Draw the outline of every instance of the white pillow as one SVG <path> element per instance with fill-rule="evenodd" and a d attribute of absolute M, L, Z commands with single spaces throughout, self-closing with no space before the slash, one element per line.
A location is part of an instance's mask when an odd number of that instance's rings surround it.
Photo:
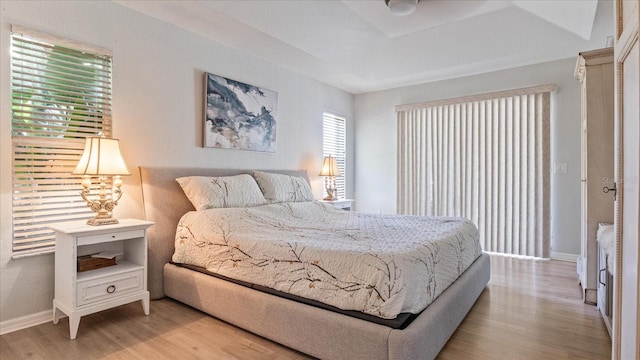
<path fill-rule="evenodd" d="M 309 183 L 303 177 L 280 174 L 268 173 L 253 170 L 253 174 L 263 195 L 270 203 L 289 202 L 296 202 L 313 201 L 314 199 Z"/>
<path fill-rule="evenodd" d="M 215 208 L 248 207 L 267 204 L 254 178 L 248 174 L 243 174 L 234 176 L 218 177 L 193 176 L 177 178 L 176 180 L 182 188 L 185 194 L 196 210 L 201 210 Z"/>

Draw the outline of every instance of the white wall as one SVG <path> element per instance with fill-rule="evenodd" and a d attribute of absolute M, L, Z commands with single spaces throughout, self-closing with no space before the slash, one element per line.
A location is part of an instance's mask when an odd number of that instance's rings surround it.
<path fill-rule="evenodd" d="M 322 197 L 322 181 L 318 176 L 322 159 L 322 111 L 333 111 L 353 120 L 353 95 L 299 75 L 274 65 L 107 1 L 3 1 L 1 7 L 0 32 L 0 195 L 0 323 L 51 309 L 53 294 L 53 255 L 45 255 L 11 260 L 11 166 L 9 40 L 11 23 L 112 50 L 113 54 L 113 111 L 114 137 L 119 138 L 125 159 L 132 173 L 140 165 L 283 169 L 308 169 L 317 198 Z M 276 154 L 202 148 L 203 79 L 205 71 L 273 90 L 278 93 L 277 149 Z M 136 176 L 126 179 L 125 194 L 115 214 L 119 217 L 142 217 L 139 189 Z M 353 144 L 353 124 L 348 125 L 349 144 Z M 353 194 L 353 179 L 349 178 L 347 192 Z"/>
<path fill-rule="evenodd" d="M 580 248 L 580 110 L 580 92 L 579 83 L 573 76 L 576 59 L 568 59 L 461 78 L 357 95 L 355 99 L 355 112 L 357 138 L 355 163 L 356 171 L 355 197 L 358 211 L 390 213 L 396 213 L 396 162 L 397 145 L 396 119 L 393 109 L 394 105 L 414 103 L 554 83 L 559 87 L 558 92 L 552 95 L 551 122 L 551 163 L 567 163 L 567 174 L 551 174 L 551 210 L 552 254 L 580 254 Z"/>

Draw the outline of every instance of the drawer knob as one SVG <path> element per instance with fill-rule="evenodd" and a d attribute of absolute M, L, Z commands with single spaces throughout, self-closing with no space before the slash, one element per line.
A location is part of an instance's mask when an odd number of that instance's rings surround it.
<path fill-rule="evenodd" d="M 115 285 L 112 285 L 107 288 L 107 293 L 111 294 L 115 292 L 116 290 L 116 289 Z"/>

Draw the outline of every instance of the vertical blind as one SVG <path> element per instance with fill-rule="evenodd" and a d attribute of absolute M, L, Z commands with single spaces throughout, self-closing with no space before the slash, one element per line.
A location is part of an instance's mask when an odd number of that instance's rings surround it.
<path fill-rule="evenodd" d="M 550 91 L 555 90 L 555 85 L 551 85 L 469 97 L 396 107 L 398 127 L 398 213 L 434 216 L 459 216 L 468 218 L 476 224 L 480 233 L 480 241 L 485 251 L 545 258 L 550 257 L 550 155 L 549 135 L 550 129 Z"/>
<path fill-rule="evenodd" d="M 92 213 L 80 196 L 81 178 L 71 174 L 84 149 L 84 138 L 92 136 L 111 136 L 111 56 L 89 52 L 55 44 L 48 39 L 44 41 L 14 30 L 11 36 L 11 71 L 13 178 L 12 216 L 13 234 L 13 256 L 20 256 L 51 251 L 54 245 L 54 234 L 47 226 L 60 222 L 90 218 Z"/>
<path fill-rule="evenodd" d="M 336 158 L 336 162 L 341 175 L 342 176 L 336 177 L 336 186 L 338 198 L 345 198 L 346 188 L 345 182 L 346 176 L 346 118 L 333 114 L 324 112 L 323 117 L 323 156 L 332 156 Z"/>

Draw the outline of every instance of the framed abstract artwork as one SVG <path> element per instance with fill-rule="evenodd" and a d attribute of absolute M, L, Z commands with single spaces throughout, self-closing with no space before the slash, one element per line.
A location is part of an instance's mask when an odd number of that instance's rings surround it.
<path fill-rule="evenodd" d="M 268 152 L 276 152 L 276 132 L 277 92 L 261 88 L 209 73 L 205 73 L 205 105 L 204 128 L 204 146 L 209 147 Z"/>

